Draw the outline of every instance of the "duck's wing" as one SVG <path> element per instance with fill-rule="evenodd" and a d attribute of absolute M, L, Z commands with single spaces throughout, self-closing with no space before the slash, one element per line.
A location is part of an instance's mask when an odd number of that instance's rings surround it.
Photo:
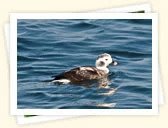
<path fill-rule="evenodd" d="M 103 72 L 102 71 L 97 69 L 98 68 L 92 67 L 80 67 L 79 71 L 78 71 L 77 75 L 83 77 L 81 78 L 92 80 L 92 79 L 96 79 L 100 78 L 103 74 Z"/>
<path fill-rule="evenodd" d="M 67 79 L 71 81 L 79 81 L 88 80 L 97 79 L 101 77 L 102 76 L 102 72 L 96 68 L 94 67 L 79 67 L 75 68 L 71 70 L 60 74 L 56 76 L 55 76 L 54 80 L 63 79 Z"/>
<path fill-rule="evenodd" d="M 56 80 L 57 79 L 62 79 L 68 77 L 68 75 L 73 74 L 77 71 L 79 67 L 72 69 L 68 71 L 66 71 L 62 73 L 52 76 L 50 76 Z"/>

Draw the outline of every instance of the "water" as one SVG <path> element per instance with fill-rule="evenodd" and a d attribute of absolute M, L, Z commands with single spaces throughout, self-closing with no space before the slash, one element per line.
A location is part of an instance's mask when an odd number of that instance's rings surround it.
<path fill-rule="evenodd" d="M 18 57 L 18 73 L 18 88 L 17 92 L 18 96 L 18 108 L 30 108 L 38 109 L 45 108 L 49 109 L 58 108 L 82 108 L 80 109 L 89 108 L 137 109 L 152 109 L 152 32 L 152 26 L 151 28 L 152 21 L 148 19 L 142 20 L 138 19 L 126 20 L 50 20 L 23 20 L 18 20 L 18 47 L 17 45 L 18 51 L 17 55 Z M 109 88 L 100 88 L 97 83 L 94 83 L 90 86 L 80 86 L 71 84 L 63 85 L 55 84 L 48 82 L 42 82 L 51 79 L 52 76 L 75 67 L 80 66 L 89 65 L 94 66 L 96 57 L 102 53 L 110 53 L 118 63 L 118 65 L 110 68 L 109 80 L 110 80 Z"/>

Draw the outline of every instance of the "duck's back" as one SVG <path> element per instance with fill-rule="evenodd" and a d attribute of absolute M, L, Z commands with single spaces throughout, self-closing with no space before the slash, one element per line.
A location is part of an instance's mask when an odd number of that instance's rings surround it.
<path fill-rule="evenodd" d="M 60 74 L 56 76 L 54 76 L 54 80 L 67 79 L 71 81 L 69 82 L 78 82 L 87 80 L 91 80 L 100 79 L 106 76 L 107 75 L 104 71 L 100 70 L 95 67 L 83 66 L 85 67 L 78 67 L 68 71 Z"/>

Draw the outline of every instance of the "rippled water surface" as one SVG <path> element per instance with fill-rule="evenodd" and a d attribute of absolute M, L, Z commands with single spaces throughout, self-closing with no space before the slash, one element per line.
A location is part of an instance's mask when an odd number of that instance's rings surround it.
<path fill-rule="evenodd" d="M 17 103 L 19 108 L 76 108 L 97 108 L 132 109 L 144 109 L 142 108 L 152 109 L 152 39 L 151 29 L 152 21 L 148 19 L 144 20 L 140 19 L 124 20 L 74 20 L 26 20 L 18 20 L 17 46 L 18 50 L 17 54 L 18 58 L 17 68 L 18 77 L 17 84 L 18 88 L 17 92 L 18 99 Z M 117 66 L 110 67 L 109 81 L 109 88 L 100 88 L 97 83 L 87 86 L 69 84 L 65 85 L 59 84 L 55 84 L 48 82 L 43 82 L 46 80 L 50 80 L 52 76 L 78 66 L 90 65 L 94 67 L 96 58 L 100 53 L 108 53 L 112 55 L 114 59 L 118 62 Z"/>

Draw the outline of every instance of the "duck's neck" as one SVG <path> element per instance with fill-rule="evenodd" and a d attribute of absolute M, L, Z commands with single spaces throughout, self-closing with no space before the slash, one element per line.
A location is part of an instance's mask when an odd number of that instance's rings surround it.
<path fill-rule="evenodd" d="M 104 71 L 107 75 L 109 73 L 109 69 L 106 67 L 95 67 L 98 69 Z"/>

